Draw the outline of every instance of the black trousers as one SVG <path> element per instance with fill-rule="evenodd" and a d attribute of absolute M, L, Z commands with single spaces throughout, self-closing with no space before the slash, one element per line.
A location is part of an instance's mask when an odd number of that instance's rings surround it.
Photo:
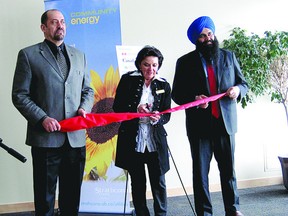
<path fill-rule="evenodd" d="M 134 168 L 128 170 L 131 178 L 132 198 L 133 203 L 135 210 L 137 216 L 148 216 L 150 215 L 149 211 L 147 207 L 146 198 L 146 183 L 145 164 L 147 164 L 148 171 L 151 188 L 153 198 L 154 216 L 166 216 L 167 212 L 167 197 L 166 188 L 165 175 L 161 175 L 159 165 L 158 159 L 157 152 L 150 153 L 147 151 L 144 153 L 138 153 L 137 161 L 135 161 Z"/>
<path fill-rule="evenodd" d="M 222 118 L 213 120 L 213 131 L 210 136 L 206 137 L 189 136 L 189 138 L 193 163 L 193 185 L 195 205 L 197 216 L 212 216 L 213 212 L 209 189 L 209 181 L 208 176 L 210 168 L 210 164 L 213 154 L 217 162 L 218 168 L 220 173 L 220 177 L 222 193 L 226 215 L 227 216 L 235 215 L 235 211 L 239 210 L 239 198 L 237 190 L 237 186 L 236 177 L 234 169 L 234 159 L 235 139 L 235 135 L 230 135 L 226 132 Z"/>
<path fill-rule="evenodd" d="M 85 163 L 85 156 L 86 150 L 85 146 L 80 148 L 72 148 L 67 141 L 61 148 L 46 148 L 32 147 L 33 171 L 34 193 L 35 216 L 54 216 L 55 196 L 58 181 L 59 183 L 59 190 L 58 203 L 61 216 L 76 216 L 78 215 L 81 187 Z"/>

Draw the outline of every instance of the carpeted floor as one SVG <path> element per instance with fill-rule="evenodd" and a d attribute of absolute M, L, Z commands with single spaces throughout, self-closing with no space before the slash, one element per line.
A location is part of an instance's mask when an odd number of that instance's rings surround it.
<path fill-rule="evenodd" d="M 272 185 L 274 186 L 259 187 L 244 189 L 239 189 L 241 212 L 246 216 L 288 216 L 288 192 L 283 185 Z M 168 212 L 167 216 L 192 216 L 194 215 L 191 207 L 188 201 L 186 196 L 180 196 L 176 197 L 168 197 Z M 214 211 L 214 216 L 225 216 L 223 205 L 221 192 L 215 192 L 211 194 Z M 34 212 L 24 212 L 20 213 L 0 214 L 4 216 L 34 216 Z M 100 214 L 94 213 L 92 214 L 80 213 L 79 216 L 113 216 L 110 214 Z M 151 215 L 153 215 L 153 201 L 148 199 L 148 204 L 150 211 Z M 193 195 L 189 195 L 190 201 L 194 207 Z"/>
<path fill-rule="evenodd" d="M 240 204 L 241 212 L 246 216 L 288 216 L 288 192 L 283 185 L 274 185 L 276 186 L 263 187 L 259 187 L 239 190 L 240 200 Z M 167 216 L 192 216 L 193 214 L 186 197 L 183 196 L 179 197 L 173 197 L 169 198 L 169 211 Z M 221 192 L 214 192 L 216 193 L 211 193 L 211 197 L 215 216 L 224 216 L 225 214 L 223 205 L 222 196 Z M 191 199 L 194 206 L 194 201 L 192 197 Z"/>

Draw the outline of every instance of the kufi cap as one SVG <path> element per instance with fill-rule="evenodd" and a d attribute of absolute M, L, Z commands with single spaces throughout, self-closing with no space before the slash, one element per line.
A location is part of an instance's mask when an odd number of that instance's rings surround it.
<path fill-rule="evenodd" d="M 192 22 L 192 23 L 189 27 L 187 31 L 187 35 L 190 41 L 194 44 L 196 44 L 197 39 L 198 39 L 200 34 L 204 28 L 208 28 L 209 29 L 215 34 L 215 26 L 211 18 L 207 16 L 201 16 Z"/>

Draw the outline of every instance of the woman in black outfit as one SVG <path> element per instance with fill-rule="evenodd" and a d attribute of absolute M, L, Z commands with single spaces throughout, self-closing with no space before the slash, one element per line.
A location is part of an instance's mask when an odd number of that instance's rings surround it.
<path fill-rule="evenodd" d="M 135 63 L 138 70 L 126 73 L 121 78 L 117 89 L 113 108 L 115 112 L 125 112 L 154 113 L 149 117 L 145 117 L 122 122 L 119 129 L 118 136 L 116 158 L 116 166 L 127 170 L 131 177 L 132 197 L 134 207 L 137 216 L 150 216 L 146 203 L 146 185 L 145 164 L 147 165 L 152 193 L 154 201 L 154 210 L 155 216 L 166 216 L 167 212 L 167 199 L 165 178 L 165 174 L 169 169 L 169 162 L 167 140 L 166 138 L 167 134 L 163 126 L 170 120 L 170 113 L 160 115 L 159 112 L 169 109 L 171 106 L 171 91 L 170 84 L 164 79 L 159 77 L 158 73 L 163 61 L 163 57 L 160 51 L 154 47 L 146 46 L 138 53 Z"/>

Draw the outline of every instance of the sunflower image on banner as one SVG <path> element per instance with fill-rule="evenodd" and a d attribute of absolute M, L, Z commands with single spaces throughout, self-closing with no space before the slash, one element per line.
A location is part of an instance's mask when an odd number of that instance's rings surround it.
<path fill-rule="evenodd" d="M 94 90 L 94 105 L 92 109 L 92 113 L 108 113 L 113 111 L 112 106 L 114 101 L 115 93 L 120 77 L 118 67 L 116 51 L 116 45 L 121 45 L 120 9 L 118 0 L 44 0 L 45 4 L 45 9 L 59 9 L 63 14 L 65 18 L 67 31 L 65 41 L 66 45 L 71 45 L 84 52 L 87 60 L 87 69 L 91 75 L 91 86 Z M 120 123 L 114 123 L 104 126 L 90 128 L 86 130 L 86 162 L 81 193 L 80 208 L 80 212 L 117 213 L 127 213 L 131 212 L 129 198 L 129 193 L 126 193 L 126 175 L 125 171 L 114 166 L 116 152 L 117 134 Z"/>

